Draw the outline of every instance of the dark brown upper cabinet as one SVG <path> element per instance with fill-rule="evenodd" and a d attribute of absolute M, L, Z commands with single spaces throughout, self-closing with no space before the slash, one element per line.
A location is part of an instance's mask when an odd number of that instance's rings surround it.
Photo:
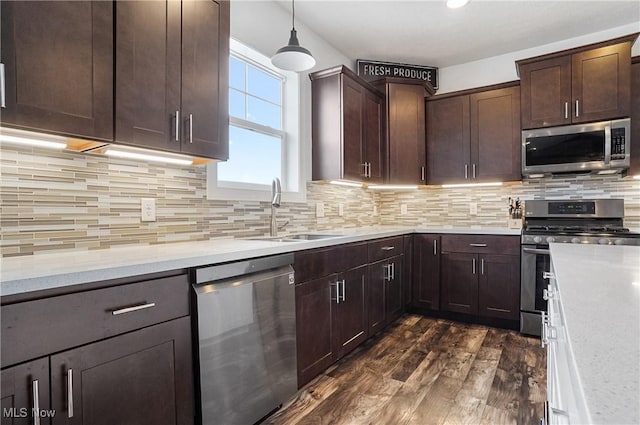
<path fill-rule="evenodd" d="M 436 96 L 427 101 L 427 184 L 460 183 L 469 183 L 493 181 L 509 181 L 521 179 L 520 107 L 520 89 L 515 82 L 500 85 Z"/>
<path fill-rule="evenodd" d="M 633 58 L 631 82 L 631 149 L 631 160 L 629 172 L 630 175 L 640 175 L 640 55 Z"/>
<path fill-rule="evenodd" d="M 630 113 L 630 78 L 631 46 L 637 37 L 637 33 L 628 36 L 569 50 L 517 61 L 516 65 L 521 79 L 522 97 L 522 127 L 526 129 L 628 117 Z"/>
<path fill-rule="evenodd" d="M 371 83 L 386 93 L 386 132 L 388 151 L 388 183 L 395 184 L 426 184 L 425 120 L 425 97 L 434 95 L 434 89 L 429 83 L 419 84 L 415 82 L 392 78 L 374 81 Z"/>
<path fill-rule="evenodd" d="M 312 180 L 350 180 L 377 183 L 383 182 L 386 174 L 386 150 L 383 133 L 384 95 L 344 66 L 339 66 L 309 74 L 312 84 Z"/>
<path fill-rule="evenodd" d="M 1 60 L 5 68 L 6 107 L 1 109 L 3 125 L 22 129 L 54 133 L 72 137 L 87 138 L 109 141 L 113 141 L 113 3 L 88 1 L 2 1 L 1 6 Z"/>
<path fill-rule="evenodd" d="M 116 2 L 116 99 L 115 118 L 116 142 L 131 145 L 224 160 L 228 159 L 228 74 L 229 40 L 229 2 L 184 0 L 182 2 L 168 1 L 140 2 Z"/>

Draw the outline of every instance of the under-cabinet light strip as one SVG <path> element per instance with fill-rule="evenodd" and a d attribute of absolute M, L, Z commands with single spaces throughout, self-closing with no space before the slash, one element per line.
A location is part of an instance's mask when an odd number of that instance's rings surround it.
<path fill-rule="evenodd" d="M 368 185 L 367 187 L 368 189 L 377 190 L 414 190 L 418 189 L 418 185 Z"/>
<path fill-rule="evenodd" d="M 359 188 L 363 187 L 363 183 L 348 181 L 337 180 L 333 180 L 328 183 L 335 185 L 345 186 L 350 187 L 359 187 Z"/>
<path fill-rule="evenodd" d="M 6 134 L 2 133 L 4 134 L 0 134 L 0 141 L 4 143 L 18 144 L 23 145 L 45 148 L 54 149 L 62 149 L 66 148 L 67 144 L 66 143 L 54 141 L 28 137 L 15 136 Z"/>
<path fill-rule="evenodd" d="M 453 188 L 474 187 L 489 187 L 502 186 L 503 182 L 487 182 L 485 183 L 474 183 L 452 184 L 444 184 L 440 187 L 445 188 Z"/>
<path fill-rule="evenodd" d="M 134 152 L 112 149 L 107 149 L 104 153 L 105 155 L 119 158 L 134 159 L 157 162 L 169 163 L 179 165 L 190 165 L 194 162 L 192 160 L 161 156 L 159 155 L 153 155 L 144 153 Z"/>

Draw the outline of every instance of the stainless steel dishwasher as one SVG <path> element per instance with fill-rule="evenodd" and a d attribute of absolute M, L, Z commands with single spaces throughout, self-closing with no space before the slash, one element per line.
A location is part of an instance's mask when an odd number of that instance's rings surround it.
<path fill-rule="evenodd" d="M 226 424 L 246 425 L 255 423 L 277 408 L 297 391 L 295 308 L 293 254 L 285 254 L 196 269 L 194 285 L 198 342 L 197 352 L 199 367 L 200 416 L 203 425 Z"/>

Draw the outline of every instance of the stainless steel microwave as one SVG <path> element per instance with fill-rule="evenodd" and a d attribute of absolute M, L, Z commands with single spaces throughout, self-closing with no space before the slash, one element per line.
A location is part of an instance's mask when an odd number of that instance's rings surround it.
<path fill-rule="evenodd" d="M 615 174 L 629 168 L 630 162 L 630 118 L 617 120 L 557 127 L 526 130 L 522 130 L 522 175 L 531 178 L 554 174 L 569 173 L 582 173 Z"/>

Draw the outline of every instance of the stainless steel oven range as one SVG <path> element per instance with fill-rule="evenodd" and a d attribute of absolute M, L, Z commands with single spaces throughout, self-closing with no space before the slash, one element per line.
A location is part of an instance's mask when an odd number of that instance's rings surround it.
<path fill-rule="evenodd" d="M 624 199 L 600 199 L 596 200 L 536 200 L 526 201 L 525 207 L 524 226 L 521 242 L 521 278 L 520 331 L 525 334 L 541 336 L 541 313 L 547 310 L 547 302 L 544 298 L 544 290 L 547 286 L 548 282 L 544 274 L 550 272 L 549 243 L 601 244 L 608 245 L 633 245 L 640 246 L 640 234 L 631 232 L 623 226 L 624 206 Z"/>

